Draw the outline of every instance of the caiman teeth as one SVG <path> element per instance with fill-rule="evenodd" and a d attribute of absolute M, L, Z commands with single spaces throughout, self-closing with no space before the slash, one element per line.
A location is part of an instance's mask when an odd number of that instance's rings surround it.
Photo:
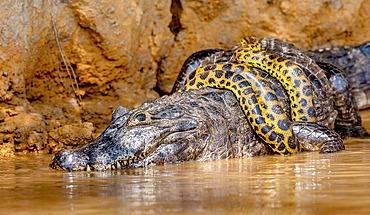
<path fill-rule="evenodd" d="M 89 165 L 86 165 L 86 171 L 91 171 L 91 169 Z"/>
<path fill-rule="evenodd" d="M 116 164 L 117 169 L 121 169 L 121 165 L 119 161 L 117 161 Z"/>
<path fill-rule="evenodd" d="M 145 156 L 142 154 L 138 156 L 128 160 L 118 160 L 113 164 L 109 167 L 113 170 L 118 169 L 122 169 L 123 166 L 126 166 L 131 164 L 143 158 Z"/>

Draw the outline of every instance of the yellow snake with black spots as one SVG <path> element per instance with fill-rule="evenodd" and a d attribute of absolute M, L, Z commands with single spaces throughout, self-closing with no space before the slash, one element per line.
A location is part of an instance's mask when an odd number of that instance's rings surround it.
<path fill-rule="evenodd" d="M 273 151 L 282 154 L 286 154 L 297 153 L 301 151 L 301 147 L 297 141 L 291 126 L 290 121 L 282 108 L 280 103 L 276 97 L 274 90 L 270 87 L 269 83 L 265 78 L 261 77 L 257 71 L 244 65 L 240 64 L 227 63 L 225 64 L 215 64 L 199 68 L 188 77 L 184 90 L 197 89 L 205 87 L 210 87 L 229 90 L 233 92 L 253 129 L 257 133 L 259 137 L 269 145 Z"/>
<path fill-rule="evenodd" d="M 291 61 L 276 54 L 269 53 L 261 50 L 261 44 L 253 37 L 245 37 L 241 42 L 242 46 L 234 51 L 234 54 L 237 61 L 246 65 L 264 70 L 279 81 L 287 92 L 289 96 L 291 109 L 291 116 L 293 121 L 302 121 L 317 122 L 315 110 L 313 103 L 313 99 L 312 86 L 302 69 Z"/>

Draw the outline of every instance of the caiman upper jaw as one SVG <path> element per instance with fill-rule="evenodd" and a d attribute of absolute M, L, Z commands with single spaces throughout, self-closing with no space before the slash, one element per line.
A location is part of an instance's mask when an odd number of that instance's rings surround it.
<path fill-rule="evenodd" d="M 67 150 L 63 150 L 56 152 L 52 158 L 50 163 L 49 164 L 50 167 L 54 169 L 60 169 L 69 171 L 84 170 L 85 170 L 87 165 L 86 162 L 86 158 L 80 155 Z"/>

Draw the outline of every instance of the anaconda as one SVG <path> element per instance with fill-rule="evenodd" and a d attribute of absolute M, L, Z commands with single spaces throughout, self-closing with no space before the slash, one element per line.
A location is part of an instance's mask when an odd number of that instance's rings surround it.
<path fill-rule="evenodd" d="M 237 64 L 227 63 L 225 64 L 217 64 L 199 68 L 188 77 L 185 89 L 199 89 L 205 87 L 212 87 L 222 89 L 227 89 L 233 92 L 237 99 L 249 122 L 260 138 L 270 146 L 273 151 L 282 154 L 300 153 L 300 146 L 297 142 L 292 130 L 289 119 L 283 110 L 280 103 L 277 98 L 274 91 L 269 84 L 268 80 L 260 76 L 258 71 L 243 65 Z"/>
<path fill-rule="evenodd" d="M 259 68 L 269 73 L 273 77 L 280 81 L 289 96 L 291 109 L 292 121 L 304 121 L 317 122 L 315 110 L 313 103 L 312 85 L 302 69 L 289 60 L 273 53 L 268 53 L 265 51 L 261 50 L 261 45 L 258 41 L 251 37 L 249 37 L 242 40 L 242 46 L 234 51 L 235 57 L 237 61 L 246 65 Z"/>
<path fill-rule="evenodd" d="M 347 81 L 338 81 L 346 78 L 344 73 L 333 73 L 333 69 L 323 68 L 318 67 L 317 62 L 308 57 L 304 52 L 293 45 L 273 38 L 263 38 L 261 41 L 261 48 L 269 52 L 273 52 L 291 60 L 303 69 L 313 86 L 313 102 L 316 109 L 316 113 L 319 124 L 332 127 L 335 122 L 335 130 L 340 133 L 345 137 L 351 136 L 356 137 L 362 137 L 370 135 L 361 125 L 361 118 L 357 107 L 352 95 L 351 88 L 342 84 L 348 83 Z M 237 46 L 229 50 L 219 50 L 211 56 L 198 56 L 200 59 L 194 59 L 194 54 L 186 61 L 190 62 L 197 61 L 199 65 L 204 66 L 209 64 L 231 62 L 238 63 L 233 56 L 234 51 L 241 46 Z M 289 98 L 280 83 L 262 70 L 258 70 L 262 75 L 269 80 L 279 98 L 280 102 L 287 103 Z M 188 65 L 184 64 L 181 70 L 184 70 Z M 179 84 L 176 90 L 174 87 L 173 91 L 178 90 Z"/>
<path fill-rule="evenodd" d="M 363 108 L 367 101 L 362 95 L 366 95 L 366 89 L 370 86 L 360 85 L 354 85 L 351 80 L 362 80 L 367 67 L 370 72 L 370 54 L 366 60 L 365 54 L 359 54 L 367 52 L 360 52 L 357 50 L 366 50 L 367 43 L 361 45 L 340 47 L 336 47 L 326 50 L 327 52 L 331 51 L 337 53 L 332 55 L 326 53 L 326 57 L 335 58 L 340 52 L 342 60 L 347 58 L 349 63 L 345 72 L 340 69 L 336 66 L 327 62 L 325 58 L 321 57 L 322 51 L 308 51 L 300 50 L 292 44 L 273 38 L 262 38 L 260 41 L 262 50 L 274 52 L 293 61 L 303 69 L 313 85 L 314 89 L 314 103 L 316 110 L 319 124 L 327 125 L 322 122 L 327 122 L 326 118 L 335 118 L 335 122 L 334 126 L 338 132 L 340 132 L 342 136 L 361 137 L 368 135 L 367 131 L 361 126 L 361 119 L 357 103 L 361 102 Z M 349 53 L 348 56 L 343 53 Z"/>

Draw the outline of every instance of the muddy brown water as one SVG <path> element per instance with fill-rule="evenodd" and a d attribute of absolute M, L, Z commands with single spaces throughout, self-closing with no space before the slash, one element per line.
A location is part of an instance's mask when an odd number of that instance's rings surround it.
<path fill-rule="evenodd" d="M 19 155 L 15 158 L 0 160 L 0 214 L 155 214 L 228 214 L 232 213 L 257 214 L 370 214 L 370 140 L 352 139 L 346 141 L 346 151 L 332 154 L 304 153 L 287 157 L 281 156 L 266 156 L 238 159 L 233 159 L 210 162 L 192 162 L 128 170 L 99 172 L 67 172 L 51 170 L 47 165 L 52 155 Z M 362 112 L 365 127 L 370 131 L 370 110 Z"/>

